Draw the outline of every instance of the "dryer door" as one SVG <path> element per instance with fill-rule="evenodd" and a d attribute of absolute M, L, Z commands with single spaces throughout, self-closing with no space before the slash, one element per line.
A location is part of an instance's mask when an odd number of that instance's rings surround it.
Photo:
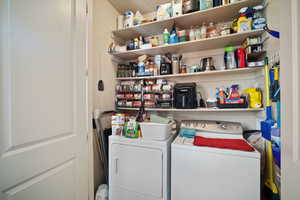
<path fill-rule="evenodd" d="M 163 179 L 163 154 L 161 150 L 134 146 L 117 144 L 113 144 L 111 150 L 111 155 L 112 155 L 110 168 L 112 177 L 111 181 L 110 186 L 117 187 L 119 191 L 125 190 L 126 194 L 133 192 L 133 193 L 143 195 L 149 195 L 156 198 L 161 198 L 163 193 L 163 189 L 162 185 Z"/>

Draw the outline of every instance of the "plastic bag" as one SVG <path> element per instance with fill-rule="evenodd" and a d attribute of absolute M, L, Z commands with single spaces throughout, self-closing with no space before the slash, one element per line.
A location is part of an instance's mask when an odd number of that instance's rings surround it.
<path fill-rule="evenodd" d="M 95 200 L 108 200 L 108 186 L 105 184 L 103 184 L 99 186 L 97 191 L 96 193 Z"/>

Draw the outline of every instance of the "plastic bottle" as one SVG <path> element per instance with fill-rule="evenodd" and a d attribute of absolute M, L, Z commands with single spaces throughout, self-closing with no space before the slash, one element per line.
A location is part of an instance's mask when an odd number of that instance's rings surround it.
<path fill-rule="evenodd" d="M 201 39 L 207 38 L 207 27 L 205 23 L 203 23 L 201 27 Z"/>
<path fill-rule="evenodd" d="M 222 4 L 222 0 L 213 0 L 213 7 L 221 6 Z"/>
<path fill-rule="evenodd" d="M 208 9 L 213 7 L 213 0 L 199 0 L 200 6 L 199 5 L 201 11 L 202 10 Z"/>
<path fill-rule="evenodd" d="M 226 95 L 224 89 L 220 88 L 219 91 L 219 100 L 220 104 L 224 104 L 225 102 Z"/>
<path fill-rule="evenodd" d="M 225 69 L 233 69 L 237 68 L 237 66 L 235 58 L 235 51 L 234 47 L 230 46 L 231 47 L 227 47 L 225 48 L 224 61 L 225 65 Z"/>
<path fill-rule="evenodd" d="M 237 53 L 238 67 L 241 68 L 245 68 L 247 67 L 246 58 L 246 52 L 244 48 L 239 48 L 237 49 Z"/>
<path fill-rule="evenodd" d="M 171 31 L 170 38 L 169 44 L 170 42 L 170 44 L 174 44 L 179 42 L 177 34 L 176 29 L 174 29 Z"/>
<path fill-rule="evenodd" d="M 201 38 L 201 29 L 197 26 L 195 30 L 195 34 L 196 40 L 200 40 Z"/>
<path fill-rule="evenodd" d="M 164 30 L 163 37 L 164 44 L 168 44 L 170 39 L 170 34 L 167 28 Z"/>
<path fill-rule="evenodd" d="M 189 34 L 189 40 L 191 41 L 196 40 L 196 36 L 195 31 L 193 27 L 191 27 Z"/>

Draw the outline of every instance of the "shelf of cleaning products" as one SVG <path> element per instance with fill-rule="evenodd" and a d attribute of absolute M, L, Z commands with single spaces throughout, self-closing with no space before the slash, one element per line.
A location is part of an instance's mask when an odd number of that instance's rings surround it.
<path fill-rule="evenodd" d="M 243 7 L 252 7 L 262 3 L 262 0 L 241 0 L 241 1 L 234 3 L 205 10 L 199 11 L 168 19 L 159 21 L 156 21 L 139 25 L 124 29 L 118 30 L 113 31 L 113 35 L 118 38 L 123 40 L 127 40 L 132 39 L 141 35 L 144 36 L 149 36 L 154 35 L 161 34 L 165 28 L 171 29 L 174 24 L 178 27 L 183 29 L 187 29 L 191 27 L 191 26 L 200 25 L 204 22 L 208 23 L 211 22 L 224 22 L 231 21 L 239 16 L 239 10 Z"/>
<path fill-rule="evenodd" d="M 140 77 L 136 77 L 116 78 L 116 80 L 139 80 L 150 79 L 154 79 L 165 78 L 163 79 L 170 78 L 190 77 L 199 76 L 206 76 L 213 75 L 218 76 L 216 75 L 232 74 L 249 73 L 258 71 L 263 69 L 263 67 L 250 67 L 248 68 L 244 68 L 225 70 L 218 70 L 214 71 L 198 72 L 192 73 L 176 74 L 164 75 L 152 76 Z"/>
<path fill-rule="evenodd" d="M 151 111 L 168 112 L 257 112 L 264 111 L 264 108 L 253 109 L 251 108 L 233 109 L 225 109 L 209 108 L 205 108 L 187 109 L 177 109 L 173 108 L 167 109 L 169 108 L 145 108 L 146 111 Z M 118 107 L 117 110 L 128 110 L 137 111 L 140 109 L 138 108 L 134 108 Z"/>
<path fill-rule="evenodd" d="M 169 44 L 151 48 L 145 49 L 140 49 L 123 52 L 113 53 L 111 54 L 121 59 L 127 60 L 136 59 L 138 56 L 145 55 L 143 54 L 152 56 L 169 53 L 183 53 L 200 51 L 205 50 L 223 48 L 229 46 L 241 45 L 244 40 L 249 37 L 257 36 L 263 34 L 264 30 L 254 30 L 240 33 L 236 33 L 224 36 L 220 36 L 212 38 L 209 38 L 198 40 L 182 42 L 174 44 Z"/>

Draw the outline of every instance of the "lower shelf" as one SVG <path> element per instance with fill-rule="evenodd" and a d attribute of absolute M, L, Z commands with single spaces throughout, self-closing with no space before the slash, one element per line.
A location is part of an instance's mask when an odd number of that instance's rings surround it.
<path fill-rule="evenodd" d="M 187 109 L 178 109 L 172 108 L 168 109 L 160 108 L 145 108 L 146 111 L 151 111 L 168 112 L 257 112 L 264 111 L 264 109 L 263 108 L 255 109 L 250 108 L 234 109 L 225 109 L 207 108 Z M 138 108 L 134 108 L 118 107 L 117 110 L 130 110 L 137 111 L 140 109 Z"/>

